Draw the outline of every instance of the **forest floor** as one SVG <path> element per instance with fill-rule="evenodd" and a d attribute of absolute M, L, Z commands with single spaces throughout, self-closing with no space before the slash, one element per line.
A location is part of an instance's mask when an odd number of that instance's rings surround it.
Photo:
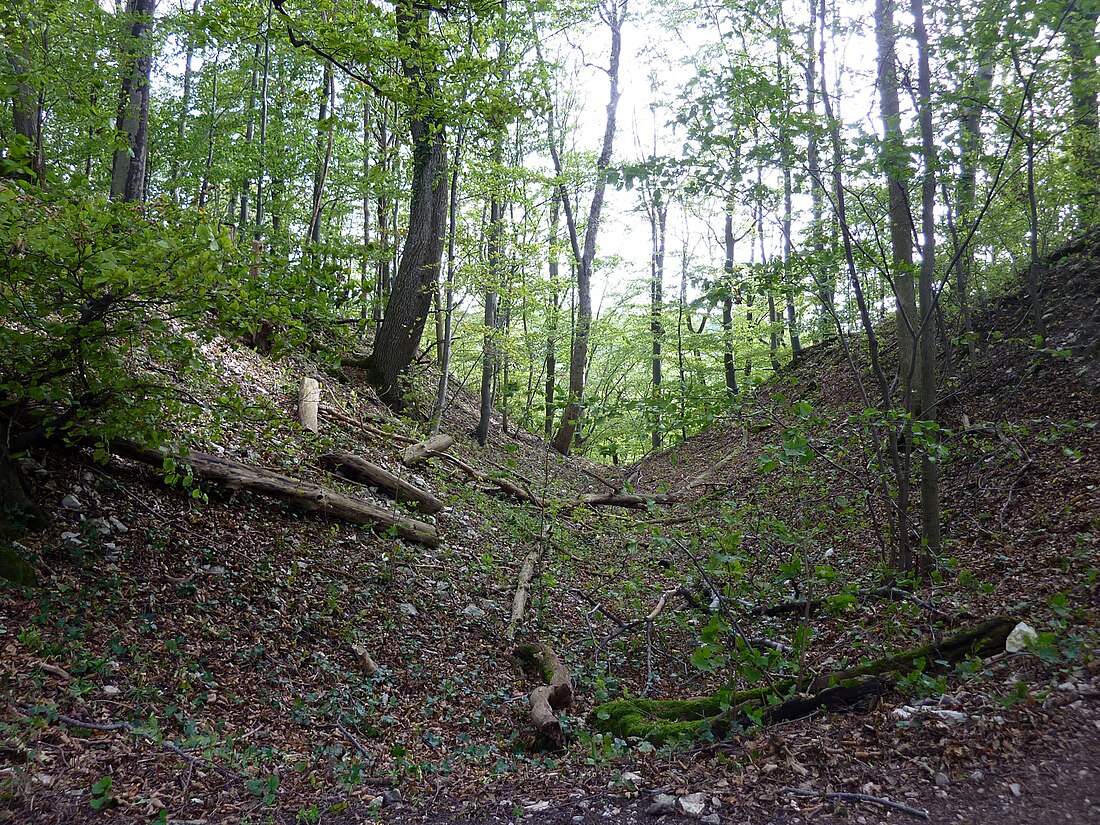
<path fill-rule="evenodd" d="M 893 582 L 913 596 L 889 601 L 868 594 L 884 583 L 882 523 L 859 414 L 867 405 L 843 350 L 818 345 L 715 426 L 635 465 L 615 468 L 557 456 L 536 436 L 495 434 L 484 450 L 470 440 L 476 401 L 459 391 L 443 423 L 463 461 L 485 473 L 519 481 L 537 494 L 543 508 L 501 497 L 441 460 L 403 471 L 397 458 L 405 436 L 420 438 L 414 420 L 374 423 L 388 438 L 330 421 L 313 437 L 293 425 L 300 363 L 277 362 L 226 342 L 206 349 L 227 382 L 283 411 L 287 424 L 263 441 L 241 432 L 193 432 L 194 443 L 220 455 L 322 480 L 312 459 L 333 447 L 354 451 L 436 491 L 448 505 L 434 520 L 444 542 L 432 549 L 295 511 L 254 495 L 203 488 L 208 502 L 166 485 L 154 471 L 117 458 L 103 465 L 81 451 L 36 455 L 27 467 L 36 500 L 52 515 L 52 527 L 21 541 L 44 580 L 39 589 L 0 585 L 0 822 L 350 823 L 361 822 L 675 822 L 691 805 L 704 823 L 919 822 L 885 800 L 925 812 L 933 822 L 1100 822 L 1100 358 L 1100 236 L 1053 257 L 1043 279 L 1049 339 L 1035 347 L 1022 296 L 1003 298 L 978 316 L 978 359 L 943 364 L 950 393 L 938 412 L 948 452 L 942 463 L 945 553 L 928 579 Z M 599 734 L 587 713 L 600 702 L 621 697 L 683 698 L 799 674 L 825 673 L 1000 615 L 1025 620 L 1041 633 L 1032 653 L 1004 653 L 938 674 L 931 663 L 857 711 L 809 717 L 723 739 L 661 746 Z M 542 550 L 531 601 L 517 639 L 545 641 L 563 658 L 576 685 L 576 703 L 560 713 L 564 739 L 549 746 L 532 729 L 527 697 L 535 684 L 515 666 L 506 632 L 520 565 L 532 550 Z M 572 505 L 581 494 L 625 489 L 676 500 L 642 510 Z M 385 418 L 355 384 L 327 381 L 324 400 L 358 420 Z M 817 609 L 763 611 L 797 599 L 824 600 Z M 824 792 L 865 794 L 875 800 L 825 799 Z M 733 629 L 755 642 L 749 650 L 734 641 Z M 371 492 L 324 479 L 362 497 Z M 850 354 L 864 376 L 864 353 Z"/>

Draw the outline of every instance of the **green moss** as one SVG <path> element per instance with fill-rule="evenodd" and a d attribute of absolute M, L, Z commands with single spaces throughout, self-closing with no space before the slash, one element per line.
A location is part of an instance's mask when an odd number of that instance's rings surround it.
<path fill-rule="evenodd" d="M 624 738 L 637 737 L 658 745 L 685 739 L 697 739 L 708 732 L 716 736 L 724 736 L 737 727 L 748 723 L 747 709 L 766 707 L 788 696 L 796 687 L 792 679 L 769 687 L 731 693 L 720 691 L 713 695 L 683 700 L 619 699 L 596 706 L 587 717 L 590 728 Z M 856 689 L 868 676 L 905 675 L 917 669 L 919 661 L 928 670 L 937 670 L 939 662 L 954 663 L 972 655 L 987 656 L 1003 650 L 1005 640 L 1016 620 L 998 617 L 940 642 L 906 650 L 858 667 L 820 677 L 811 684 L 810 692 L 815 694 L 827 687 Z"/>

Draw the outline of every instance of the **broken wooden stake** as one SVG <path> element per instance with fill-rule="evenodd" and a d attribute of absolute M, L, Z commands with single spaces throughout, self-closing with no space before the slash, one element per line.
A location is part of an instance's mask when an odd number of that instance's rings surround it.
<path fill-rule="evenodd" d="M 320 384 L 316 379 L 306 376 L 301 379 L 299 391 L 299 417 L 301 425 L 304 429 L 314 433 L 319 432 L 318 411 L 320 403 Z"/>
<path fill-rule="evenodd" d="M 453 437 L 443 434 L 438 434 L 424 441 L 409 446 L 403 453 L 402 462 L 409 467 L 413 467 L 433 456 L 439 456 L 446 452 L 456 441 Z"/>

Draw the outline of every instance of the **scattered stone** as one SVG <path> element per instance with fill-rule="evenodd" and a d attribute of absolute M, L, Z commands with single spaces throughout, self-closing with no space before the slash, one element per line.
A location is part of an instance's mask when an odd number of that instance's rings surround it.
<path fill-rule="evenodd" d="M 950 780 L 946 774 L 942 772 L 937 772 L 934 778 L 934 782 L 937 787 L 943 788 L 949 786 Z"/>
<path fill-rule="evenodd" d="M 707 825 L 720 825 L 721 821 L 721 817 L 716 813 L 712 813 L 701 818 L 701 822 Z"/>
<path fill-rule="evenodd" d="M 1058 685 L 1058 690 L 1076 695 L 1078 693 L 1078 689 L 1077 685 L 1070 681 L 1066 681 Z"/>
<path fill-rule="evenodd" d="M 67 494 L 61 501 L 61 506 L 67 509 L 75 511 L 79 511 L 83 509 L 83 505 L 75 495 Z"/>
<path fill-rule="evenodd" d="M 351 650 L 356 659 L 360 669 L 364 676 L 369 678 L 377 673 L 380 669 L 379 665 L 375 662 L 367 650 L 363 647 L 359 645 L 352 645 Z"/>
<path fill-rule="evenodd" d="M 471 603 L 466 606 L 462 611 L 463 615 L 472 620 L 477 621 L 485 618 L 486 612 L 477 606 Z"/>
<path fill-rule="evenodd" d="M 896 708 L 891 712 L 893 717 L 902 721 L 908 721 L 919 715 L 930 716 L 953 725 L 964 723 L 969 720 L 969 716 L 959 711 L 944 709 L 925 705 L 915 706 L 910 705 Z"/>
<path fill-rule="evenodd" d="M 79 535 L 74 532 L 63 532 L 60 537 L 63 542 L 75 546 L 81 546 L 83 543 Z"/>
<path fill-rule="evenodd" d="M 538 801 L 540 802 L 531 803 L 524 805 L 524 810 L 528 812 L 541 812 L 549 809 L 551 803 L 548 801 Z"/>
<path fill-rule="evenodd" d="M 970 779 L 976 782 L 985 780 L 985 775 L 983 771 L 979 769 L 976 769 L 970 773 Z"/>
<path fill-rule="evenodd" d="M 1025 622 L 1019 622 L 1006 638 L 1006 651 L 1010 653 L 1015 653 L 1026 652 L 1038 639 L 1038 635 L 1035 629 Z"/>
<path fill-rule="evenodd" d="M 129 528 L 115 516 L 109 516 L 108 521 L 114 531 L 123 534 L 128 532 Z"/>
<path fill-rule="evenodd" d="M 37 773 L 32 776 L 32 782 L 42 785 L 45 787 L 49 787 L 53 785 L 55 781 L 55 777 L 53 775 L 46 773 Z"/>
<path fill-rule="evenodd" d="M 661 816 L 668 813 L 672 813 L 675 810 L 677 801 L 676 797 L 663 793 L 659 793 L 654 796 L 652 803 L 647 807 L 647 813 L 653 816 Z"/>
<path fill-rule="evenodd" d="M 703 814 L 706 807 L 706 795 L 698 792 L 681 796 L 677 801 L 677 808 L 683 815 L 695 818 L 700 818 Z"/>
<path fill-rule="evenodd" d="M 639 773 L 630 771 L 624 771 L 621 775 L 621 783 L 625 785 L 627 784 L 637 786 L 642 783 L 642 777 Z"/>
<path fill-rule="evenodd" d="M 383 791 L 381 798 L 383 807 L 387 807 L 400 804 L 404 800 L 400 790 L 396 788 L 391 788 Z"/>
<path fill-rule="evenodd" d="M 378 809 L 382 807 L 384 803 L 383 796 L 376 796 L 369 799 L 368 804 L 370 808 Z"/>
<path fill-rule="evenodd" d="M 418 612 L 414 604 L 406 602 L 399 604 L 398 608 L 400 613 L 405 616 L 414 617 L 418 616 Z"/>
<path fill-rule="evenodd" d="M 1013 796 L 1018 798 L 1022 796 L 1022 789 L 1020 784 L 1016 783 L 1012 783 L 1009 785 L 1009 789 Z"/>
<path fill-rule="evenodd" d="M 121 693 L 121 689 L 114 685 L 104 685 L 103 690 L 104 694 L 108 696 L 116 696 Z"/>

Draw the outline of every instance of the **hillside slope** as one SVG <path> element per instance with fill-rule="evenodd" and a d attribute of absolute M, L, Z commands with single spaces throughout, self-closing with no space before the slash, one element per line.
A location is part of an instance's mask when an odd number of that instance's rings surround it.
<path fill-rule="evenodd" d="M 444 541 L 433 549 L 292 510 L 257 496 L 205 487 L 206 502 L 163 484 L 156 472 L 120 459 L 101 465 L 82 452 L 31 456 L 34 496 L 53 518 L 49 528 L 22 541 L 45 581 L 39 590 L 0 585 L 0 821 L 46 823 L 161 821 L 219 822 L 488 821 L 649 821 L 653 792 L 700 793 L 710 822 L 828 822 L 835 816 L 898 820 L 886 807 L 798 798 L 783 788 L 858 792 L 906 803 L 951 820 L 1025 822 L 1045 807 L 1039 785 L 1066 782 L 1058 813 L 1081 823 L 1098 814 L 1080 782 L 1099 771 L 1100 669 L 1098 662 L 1100 494 L 1100 237 L 1094 235 L 1053 257 L 1043 283 L 1051 337 L 1040 350 L 1031 345 L 1022 301 L 1006 298 L 981 315 L 981 356 L 972 369 L 953 363 L 940 423 L 950 430 L 943 487 L 948 548 L 932 578 L 896 601 L 868 595 L 882 583 L 880 532 L 866 501 L 873 486 L 854 423 L 858 393 L 841 352 L 818 348 L 718 426 L 620 472 L 558 457 L 533 435 L 495 436 L 486 450 L 469 441 L 476 404 L 459 391 L 443 426 L 459 440 L 452 451 L 486 478 L 503 475 L 531 492 L 544 506 L 514 501 L 439 459 L 409 471 L 400 467 L 400 448 L 423 435 L 414 422 L 392 419 L 353 383 L 325 382 L 324 401 L 345 413 L 314 437 L 293 425 L 298 377 L 315 369 L 306 362 L 272 362 L 226 341 L 207 346 L 206 355 L 246 398 L 274 403 L 284 420 L 261 440 L 241 432 L 195 433 L 196 443 L 218 454 L 333 485 L 360 497 L 374 494 L 322 476 L 314 458 L 333 447 L 353 451 L 437 492 L 448 507 L 434 519 Z M 943 675 L 919 674 L 860 712 L 813 717 L 722 741 L 661 748 L 593 733 L 584 716 L 598 702 L 624 695 L 685 699 L 731 682 L 741 688 L 794 674 L 827 672 L 1000 613 L 1025 619 L 1043 632 L 1041 655 L 1004 655 Z M 507 631 L 518 571 L 533 551 L 542 553 L 519 639 L 549 643 L 569 667 L 578 692 L 574 706 L 560 713 L 565 741 L 549 748 L 532 730 L 526 698 L 537 682 L 516 667 Z M 621 487 L 673 499 L 641 510 L 577 506 L 579 496 Z M 810 459 L 762 473 L 761 458 L 794 442 L 808 444 Z M 961 716 L 894 711 L 927 702 Z M 794 411 L 795 400 L 809 402 L 813 416 Z"/>

